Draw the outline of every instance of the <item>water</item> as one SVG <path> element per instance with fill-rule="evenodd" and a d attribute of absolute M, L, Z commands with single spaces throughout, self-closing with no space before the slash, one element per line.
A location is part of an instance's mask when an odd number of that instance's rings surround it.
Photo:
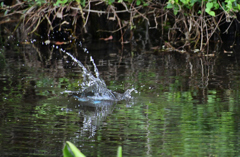
<path fill-rule="evenodd" d="M 82 67 L 70 57 L 59 50 L 54 50 L 49 46 L 41 46 L 23 45 L 19 48 L 13 46 L 1 51 L 0 60 L 0 93 L 1 97 L 0 106 L 0 148 L 1 156 L 61 156 L 65 141 L 71 141 L 87 156 L 115 156 L 119 145 L 123 145 L 123 156 L 130 157 L 149 156 L 239 156 L 239 109 L 239 79 L 240 75 L 239 71 L 238 56 L 224 54 L 222 50 L 219 51 L 220 55 L 216 57 L 193 57 L 172 53 L 158 53 L 136 50 L 125 47 L 123 51 L 115 44 L 101 42 L 102 49 L 96 50 L 91 49 L 94 45 L 82 46 L 88 49 L 88 55 L 80 46 L 68 51 L 78 60 L 82 63 Z M 126 101 L 122 100 L 118 101 L 93 99 L 95 91 L 88 89 L 87 83 L 91 82 L 89 71 L 95 78 L 106 85 L 100 86 L 112 93 L 123 93 L 128 89 L 135 88 L 138 92 L 131 92 L 132 98 Z M 75 91 L 79 92 L 78 98 L 74 97 Z M 91 61 L 91 55 L 97 69 Z M 82 98 L 89 98 L 85 102 Z"/>
<path fill-rule="evenodd" d="M 115 101 L 126 100 L 131 99 L 131 92 L 136 90 L 134 88 L 130 89 L 128 89 L 122 94 L 115 92 L 112 91 L 108 89 L 104 81 L 105 80 L 100 79 L 99 77 L 99 73 L 95 63 L 92 57 L 93 56 L 90 56 L 90 60 L 92 63 L 94 67 L 94 72 L 96 76 L 96 77 L 89 71 L 86 68 L 82 63 L 69 53 L 62 49 L 60 50 L 69 56 L 70 56 L 73 61 L 77 63 L 80 68 L 82 68 L 83 72 L 82 70 L 83 81 L 81 84 L 81 89 L 77 91 L 65 91 L 65 93 L 76 94 L 80 94 L 80 97 L 75 95 L 74 97 L 78 99 L 79 101 L 83 101 L 83 102 L 87 101 L 92 103 L 95 104 L 101 103 L 101 101 L 106 100 L 111 101 Z M 86 49 L 85 47 L 84 51 Z"/>

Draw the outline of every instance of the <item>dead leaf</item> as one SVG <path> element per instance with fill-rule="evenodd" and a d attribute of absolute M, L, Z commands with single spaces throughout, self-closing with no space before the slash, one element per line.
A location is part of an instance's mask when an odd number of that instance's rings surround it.
<path fill-rule="evenodd" d="M 113 36 L 111 34 L 109 37 L 105 38 L 100 38 L 100 40 L 109 41 L 107 40 L 112 40 L 113 38 Z"/>
<path fill-rule="evenodd" d="M 58 18 L 62 19 L 63 17 L 62 12 L 57 12 L 56 14 L 57 18 Z"/>
<path fill-rule="evenodd" d="M 27 41 L 26 41 L 22 42 L 19 43 L 25 45 L 27 45 L 31 43 Z"/>
<path fill-rule="evenodd" d="M 55 45 L 60 45 L 65 44 L 65 42 L 61 42 L 57 41 L 56 40 Z"/>

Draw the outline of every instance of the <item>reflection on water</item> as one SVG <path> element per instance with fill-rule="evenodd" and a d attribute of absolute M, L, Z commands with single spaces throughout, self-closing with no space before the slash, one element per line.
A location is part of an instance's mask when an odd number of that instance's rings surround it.
<path fill-rule="evenodd" d="M 71 53 L 91 71 L 95 70 L 89 60 L 89 55 L 93 57 L 98 68 L 100 77 L 105 81 L 110 90 L 122 93 L 127 89 L 135 88 L 138 92 L 133 94 L 134 98 L 128 101 L 101 101 L 101 103 L 95 103 L 87 101 L 81 101 L 67 93 L 61 94 L 65 90 L 76 91 L 80 88 L 83 81 L 81 68 L 69 58 L 58 50 L 54 50 L 49 46 L 34 47 L 30 45 L 23 45 L 20 50 L 7 50 L 1 52 L 0 61 L 0 93 L 1 97 L 0 108 L 0 148 L 1 156 L 61 156 L 64 142 L 68 140 L 74 143 L 87 156 L 116 156 L 118 144 L 123 146 L 123 155 L 131 157 L 148 156 L 239 156 L 239 150 L 239 104 L 239 66 L 236 58 L 222 55 L 210 58 L 206 57 L 200 58 L 171 53 L 163 54 L 129 52 L 126 48 L 123 53 L 119 53 L 118 47 L 112 43 L 106 43 L 102 49 L 91 51 L 87 55 L 82 48 L 77 47 Z"/>

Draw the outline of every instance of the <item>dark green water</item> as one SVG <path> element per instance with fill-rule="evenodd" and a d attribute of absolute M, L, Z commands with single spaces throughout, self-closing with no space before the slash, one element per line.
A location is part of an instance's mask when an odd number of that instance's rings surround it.
<path fill-rule="evenodd" d="M 60 94 L 66 90 L 77 91 L 82 80 L 81 75 L 81 69 L 66 56 L 60 52 L 49 47 L 26 45 L 2 48 L 0 54 L 0 147 L 1 157 L 18 156 L 62 156 L 62 149 L 65 141 L 71 141 L 88 157 L 116 156 L 117 149 L 120 144 L 123 148 L 123 157 L 168 156 L 239 156 L 240 120 L 239 100 L 240 78 L 238 56 L 222 54 L 214 57 L 193 57 L 172 53 L 153 53 L 137 50 L 131 50 L 127 47 L 122 50 L 112 43 L 101 43 L 101 50 L 96 45 L 88 45 L 89 54 L 85 53 L 78 45 L 69 51 L 92 71 L 92 65 L 89 60 L 89 56 L 93 56 L 101 76 L 111 90 L 122 93 L 127 89 L 134 87 L 139 93 L 133 93 L 133 99 L 129 101 L 113 102 L 106 101 L 99 105 L 95 105 L 85 102 L 79 102 L 67 94 Z"/>

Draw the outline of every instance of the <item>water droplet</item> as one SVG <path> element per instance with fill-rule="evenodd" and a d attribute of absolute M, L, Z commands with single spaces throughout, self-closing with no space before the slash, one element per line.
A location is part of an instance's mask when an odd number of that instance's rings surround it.
<path fill-rule="evenodd" d="M 82 47 L 82 45 L 81 40 L 78 45 L 81 47 Z"/>

